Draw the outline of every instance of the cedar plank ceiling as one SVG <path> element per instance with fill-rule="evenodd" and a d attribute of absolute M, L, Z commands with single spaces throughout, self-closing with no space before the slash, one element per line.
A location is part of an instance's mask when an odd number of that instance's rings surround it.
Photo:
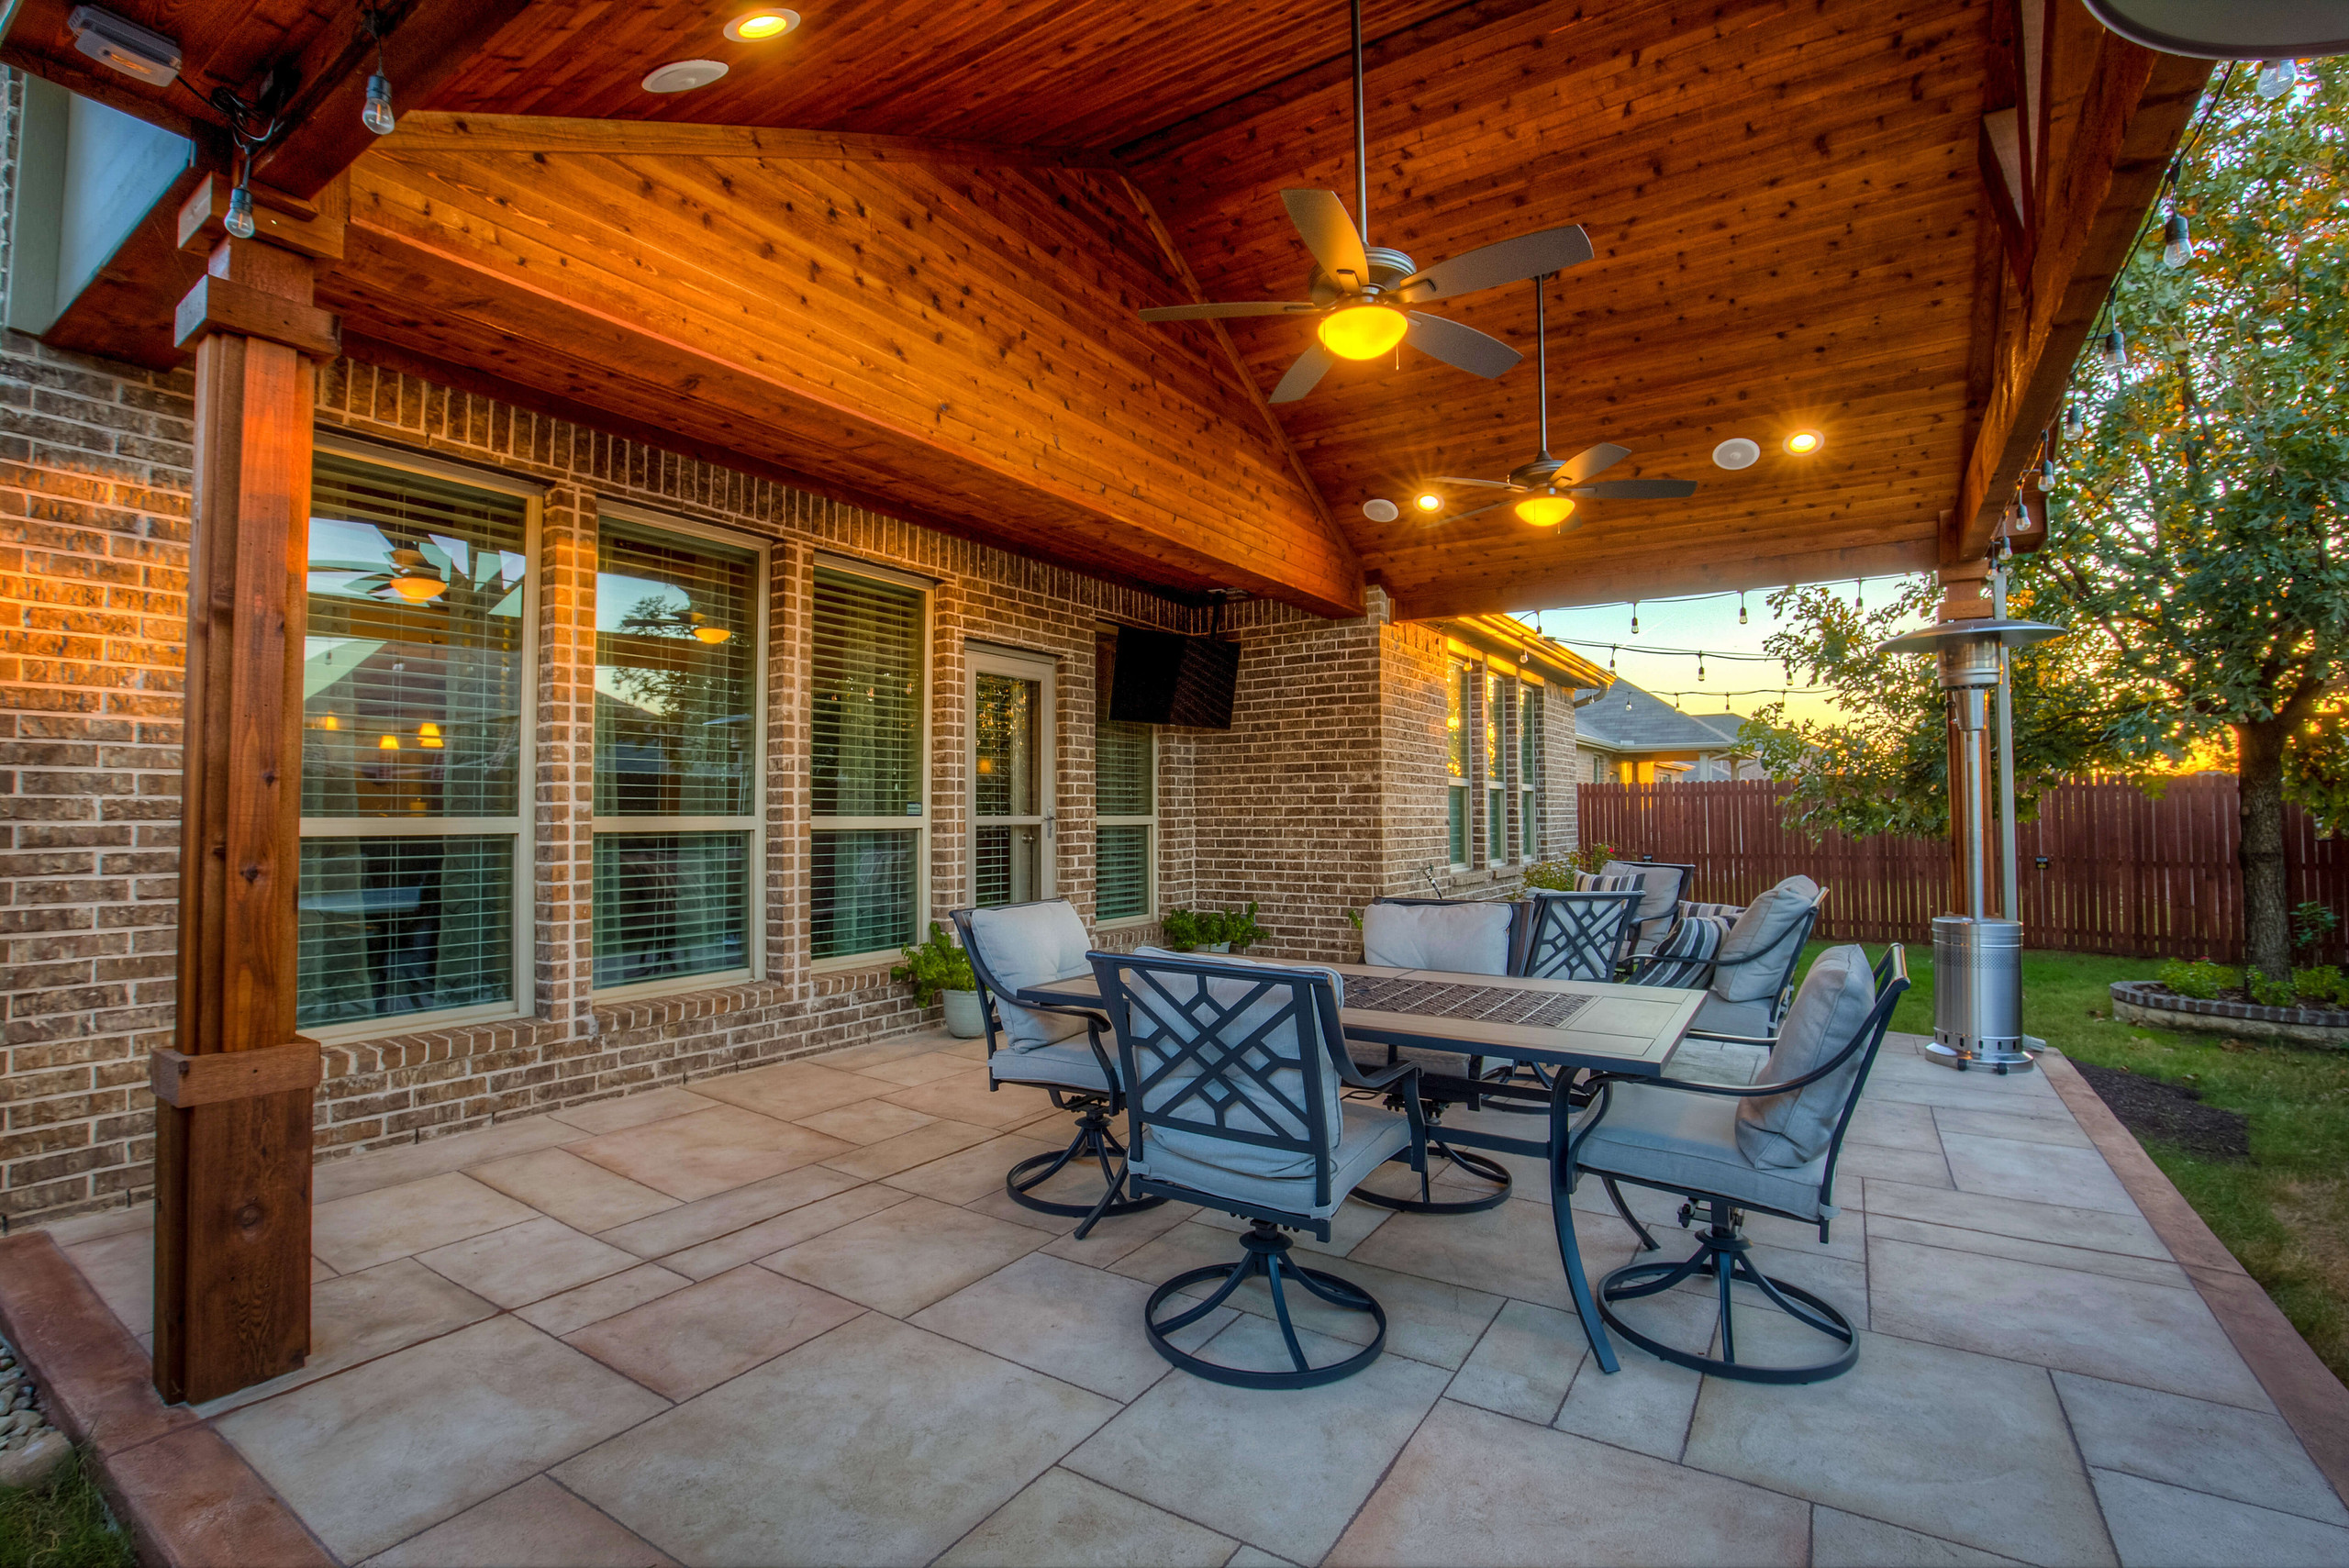
<path fill-rule="evenodd" d="M 1553 451 L 1612 439 L 1636 454 L 1609 476 L 1676 475 L 1701 484 L 1690 502 L 1587 503 L 1570 529 L 1538 533 L 1500 510 L 1469 521 L 1371 523 L 1359 506 L 1441 473 L 1498 477 L 1535 452 L 1531 284 L 1432 306 L 1527 350 L 1526 363 L 1489 384 L 1403 350 L 1400 365 L 1341 366 L 1308 399 L 1275 411 L 1294 460 L 1256 402 L 1309 339 L 1297 322 L 1231 322 L 1249 389 L 1208 326 L 1140 327 L 1134 307 L 1192 298 L 1115 172 L 617 154 L 473 154 L 381 144 L 353 165 L 350 255 L 320 285 L 360 351 L 563 407 L 978 537 L 1181 589 L 1236 583 L 1332 614 L 1353 601 L 1362 574 L 1388 587 L 1405 616 L 1506 609 L 1931 565 L 1941 513 L 1954 507 L 1981 391 L 1977 285 L 1985 243 L 1976 149 L 1991 25 L 1987 0 L 1366 0 L 1372 239 L 1427 263 L 1526 229 L 1581 222 L 1598 255 L 1551 284 Z M 800 30 L 766 46 L 721 40 L 733 5 L 534 2 L 433 82 L 438 110 L 789 127 L 1117 152 L 1209 298 L 1297 297 L 1308 262 L 1279 208 L 1282 187 L 1325 186 L 1353 201 L 1342 0 L 806 1 Z M 118 0 L 117 9 L 182 38 L 202 82 L 319 41 L 331 0 Z M 6 57 L 63 78 L 62 0 L 24 0 Z M 711 88 L 660 98 L 636 86 L 651 64 L 699 54 L 734 66 Z M 1765 461 L 1738 474 L 1711 466 L 1711 447 L 1731 434 L 1761 440 Z M 1825 452 L 1804 462 L 1779 454 L 1777 439 L 1804 424 L 1827 433 Z"/>

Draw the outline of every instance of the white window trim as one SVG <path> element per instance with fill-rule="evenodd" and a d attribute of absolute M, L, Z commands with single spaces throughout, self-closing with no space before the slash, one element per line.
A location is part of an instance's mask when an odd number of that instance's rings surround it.
<path fill-rule="evenodd" d="M 1060 672 L 1058 661 L 1050 655 L 974 641 L 965 645 L 964 669 L 967 689 L 964 695 L 963 717 L 967 744 L 974 749 L 977 731 L 978 676 L 985 673 L 1037 682 L 1041 689 L 1039 808 L 1035 822 L 1043 838 L 1039 855 L 1040 899 L 1058 897 L 1058 817 L 1059 763 L 1056 714 Z M 978 817 L 975 755 L 964 757 L 965 865 L 968 895 L 975 902 Z M 1021 824 L 1025 817 L 1016 817 L 988 820 Z"/>
<path fill-rule="evenodd" d="M 514 815 L 495 817 L 301 817 L 299 838 L 443 838 L 512 833 L 515 844 L 511 894 L 511 1001 L 304 1027 L 299 1032 L 324 1044 L 346 1043 L 463 1024 L 516 1020 L 535 1017 L 535 877 L 538 633 L 541 508 L 545 486 L 490 471 L 433 461 L 402 449 L 314 431 L 314 450 L 392 471 L 417 473 L 518 498 L 525 503 L 521 624 L 519 713 L 521 725 Z"/>
<path fill-rule="evenodd" d="M 1155 864 L 1159 842 L 1158 806 L 1161 796 L 1160 759 L 1157 726 L 1143 725 L 1150 736 L 1150 813 L 1145 815 L 1105 814 L 1098 812 L 1098 727 L 1097 723 L 1096 757 L 1096 930 L 1116 930 L 1150 925 L 1157 919 L 1158 882 Z M 1145 848 L 1143 913 L 1105 919 L 1099 917 L 1099 831 L 1105 828 L 1141 827 L 1146 828 Z"/>
<path fill-rule="evenodd" d="M 1545 738 L 1547 697 L 1542 682 L 1520 676 L 1516 710 L 1520 734 L 1513 754 L 1519 772 L 1520 863 L 1531 865 L 1540 859 L 1540 840 L 1543 837 L 1542 784 L 1545 772 Z M 1526 719 L 1538 715 L 1538 722 L 1531 727 L 1530 739 L 1532 766 L 1530 773 L 1526 767 L 1528 740 Z"/>
<path fill-rule="evenodd" d="M 932 580 L 828 552 L 817 552 L 807 570 L 800 600 L 808 606 L 807 648 L 812 649 L 816 572 L 821 570 L 883 582 L 913 590 L 920 595 L 921 725 L 917 751 L 920 768 L 920 815 L 910 828 L 905 817 L 823 817 L 809 811 L 803 890 L 806 906 L 812 916 L 813 884 L 812 837 L 817 833 L 866 830 L 909 831 L 915 835 L 914 932 L 906 937 L 907 943 L 925 940 L 931 905 L 931 859 L 935 806 L 932 732 L 936 696 L 933 644 L 937 585 Z M 818 959 L 807 947 L 808 973 L 821 974 L 864 970 L 898 960 L 902 944 Z M 811 763 L 812 724 L 806 728 L 807 744 L 798 760 L 804 777 Z M 807 920 L 805 942 L 812 944 L 813 918 Z M 805 694 L 812 721 L 812 683 Z"/>
<path fill-rule="evenodd" d="M 1449 734 L 1446 740 L 1447 753 L 1442 762 L 1446 789 L 1445 857 L 1452 871 L 1464 871 L 1473 863 L 1477 828 L 1470 806 L 1470 781 L 1468 772 L 1475 716 L 1463 688 L 1464 677 L 1474 677 L 1479 665 L 1453 651 L 1447 653 L 1443 675 L 1447 722 L 1455 699 L 1460 705 L 1461 773 L 1455 776 L 1450 773 Z M 1460 856 L 1453 859 L 1450 833 L 1451 816 L 1456 802 L 1463 824 Z"/>
<path fill-rule="evenodd" d="M 1482 813 L 1478 829 L 1483 837 L 1484 865 L 1494 868 L 1508 864 L 1508 778 L 1512 764 L 1512 739 L 1506 689 L 1514 680 L 1488 660 L 1481 660 L 1474 667 L 1477 673 L 1478 719 L 1476 734 Z M 1493 832 L 1496 798 L 1501 805 L 1497 842 Z M 1502 701 L 1495 703 L 1496 688 L 1502 690 Z"/>
<path fill-rule="evenodd" d="M 751 811 L 733 817 L 591 817 L 591 834 L 739 832 L 747 833 L 746 966 L 609 986 L 591 986 L 590 996 L 596 1003 L 640 999 L 760 982 L 766 974 L 766 813 L 764 801 L 767 757 L 768 612 L 772 545 L 766 539 L 649 508 L 596 496 L 599 562 L 602 523 L 605 519 L 752 552 L 751 595 L 753 644 L 752 738 L 751 751 L 756 771 Z M 596 661 L 592 641 L 596 630 L 590 625 L 588 667 L 591 689 Z M 591 931 L 593 919 L 593 846 L 589 852 Z M 591 721 L 590 770 L 594 766 Z"/>

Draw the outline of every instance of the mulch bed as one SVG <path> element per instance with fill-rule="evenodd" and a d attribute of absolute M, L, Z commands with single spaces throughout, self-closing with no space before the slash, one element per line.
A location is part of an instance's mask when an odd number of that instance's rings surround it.
<path fill-rule="evenodd" d="M 2248 1119 L 2243 1113 L 2203 1104 L 2192 1088 L 2148 1078 L 2124 1069 L 2101 1067 L 2075 1060 L 2073 1063 L 2121 1121 L 2134 1134 L 2172 1143 L 2192 1153 L 2226 1158 L 2248 1158 Z"/>

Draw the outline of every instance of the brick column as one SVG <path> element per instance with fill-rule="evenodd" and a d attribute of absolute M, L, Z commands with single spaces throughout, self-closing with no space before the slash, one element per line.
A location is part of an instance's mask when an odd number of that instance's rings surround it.
<path fill-rule="evenodd" d="M 592 1039 L 595 1028 L 590 997 L 593 951 L 592 853 L 596 518 L 593 495 L 571 484 L 550 490 L 541 506 L 539 553 L 537 780 L 535 812 L 536 892 L 534 1011 L 563 1027 L 550 1054 L 567 1054 L 566 1046 Z"/>

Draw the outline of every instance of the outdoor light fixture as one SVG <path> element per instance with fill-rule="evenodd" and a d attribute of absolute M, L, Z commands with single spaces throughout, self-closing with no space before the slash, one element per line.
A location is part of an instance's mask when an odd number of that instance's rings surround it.
<path fill-rule="evenodd" d="M 399 740 L 395 735 L 386 733 L 379 739 L 378 749 L 382 751 L 397 751 L 401 749 Z"/>
<path fill-rule="evenodd" d="M 223 219 L 223 227 L 230 236 L 239 239 L 250 239 L 256 231 L 252 200 L 249 188 L 240 182 L 231 192 L 227 211 Z"/>
<path fill-rule="evenodd" d="M 782 36 L 796 28 L 801 19 L 796 10 L 763 8 L 744 13 L 727 23 L 723 28 L 724 36 L 731 41 L 741 42 L 763 41 Z"/>
<path fill-rule="evenodd" d="M 159 87 L 167 87 L 177 78 L 182 63 L 182 51 L 174 40 L 95 6 L 81 6 L 72 10 L 66 22 L 76 50 L 111 69 Z"/>
<path fill-rule="evenodd" d="M 1738 621 L 1741 626 L 1748 623 L 1748 617 L 1744 593 L 1741 592 L 1739 595 Z"/>
<path fill-rule="evenodd" d="M 2299 73 L 2296 61 L 2289 58 L 2264 61 L 2255 86 L 2258 96 L 2265 100 L 2273 101 L 2288 94 L 2298 84 Z"/>
<path fill-rule="evenodd" d="M 426 569 L 410 568 L 389 579 L 386 585 L 396 595 L 413 604 L 420 605 L 428 603 L 446 591 L 447 584 L 442 578 Z"/>
<path fill-rule="evenodd" d="M 645 91 L 659 94 L 673 94 L 693 90 L 714 83 L 727 74 L 729 68 L 725 62 L 703 59 L 669 62 L 657 68 L 643 78 L 640 84 Z"/>
<path fill-rule="evenodd" d="M 692 636 L 707 644 L 714 646 L 726 642 L 732 635 L 730 628 L 709 624 L 701 614 L 689 612 L 686 617 Z"/>
<path fill-rule="evenodd" d="M 2173 211 L 2166 219 L 2162 261 L 2165 265 L 2173 270 L 2183 269 L 2193 260 L 2195 250 L 2187 218 L 2182 214 Z"/>
<path fill-rule="evenodd" d="M 2128 345 L 2124 333 L 2116 324 L 2104 337 L 2100 343 L 2100 354 L 2107 366 L 2117 371 L 2125 368 L 2128 361 Z"/>
<path fill-rule="evenodd" d="M 1401 312 L 1379 305 L 1361 305 L 1337 310 L 1323 317 L 1316 331 L 1319 341 L 1326 350 L 1341 358 L 1356 361 L 1374 360 L 1396 349 L 1410 328 L 1408 318 Z"/>
<path fill-rule="evenodd" d="M 333 731 L 340 728 L 338 716 L 330 711 L 322 716 L 317 728 L 323 730 Z"/>
<path fill-rule="evenodd" d="M 1394 503 L 1384 498 L 1374 498 L 1363 503 L 1362 509 L 1364 516 L 1375 522 L 1384 523 L 1395 521 L 1399 515 L 1399 510 Z"/>
<path fill-rule="evenodd" d="M 443 740 L 440 729 L 436 722 L 427 721 L 419 726 L 418 733 L 420 744 L 424 749 L 443 749 Z"/>
<path fill-rule="evenodd" d="M 2063 415 L 2061 428 L 2064 439 L 2077 439 L 2085 431 L 2085 416 L 2079 404 L 2075 401 L 2066 405 Z"/>
<path fill-rule="evenodd" d="M 1567 497 L 1552 495 L 1534 495 L 1516 502 L 1513 510 L 1521 520 L 1535 527 L 1551 528 L 1564 522 L 1575 510 L 1575 503 Z"/>
<path fill-rule="evenodd" d="M 1444 498 L 1439 494 L 1431 492 L 1421 492 L 1414 497 L 1413 505 L 1420 513 L 1432 514 L 1442 511 L 1444 506 Z"/>
<path fill-rule="evenodd" d="M 384 12 L 370 8 L 362 12 L 362 25 L 378 49 L 375 69 L 368 81 L 362 118 L 365 128 L 377 136 L 392 134 L 396 126 L 384 54 L 384 39 L 388 24 Z"/>
<path fill-rule="evenodd" d="M 1790 455 L 1806 456 L 1813 454 L 1823 447 L 1823 438 L 1817 430 L 1805 429 L 1797 431 L 1787 436 L 1783 443 L 1785 451 Z"/>

